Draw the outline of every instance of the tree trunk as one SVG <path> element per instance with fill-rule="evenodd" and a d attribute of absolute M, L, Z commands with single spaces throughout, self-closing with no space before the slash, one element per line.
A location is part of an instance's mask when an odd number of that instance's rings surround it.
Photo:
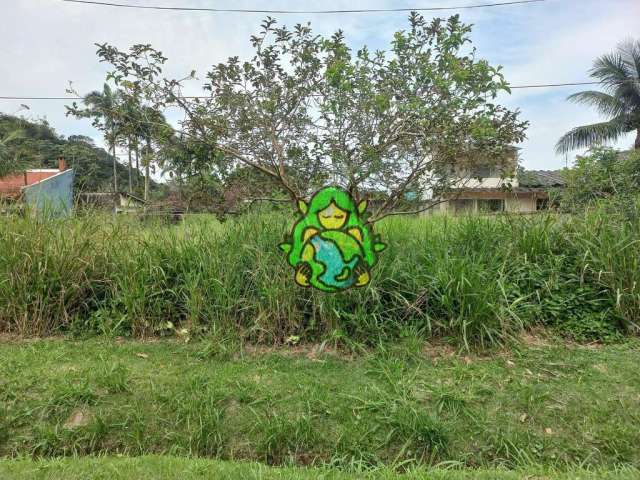
<path fill-rule="evenodd" d="M 150 138 L 146 138 L 147 150 L 147 157 L 145 163 L 145 174 L 144 197 L 145 202 L 148 200 L 149 186 L 150 165 L 151 161 L 151 143 Z"/>
<path fill-rule="evenodd" d="M 640 128 L 638 128 L 636 137 L 634 147 L 636 150 L 640 150 Z"/>
<path fill-rule="evenodd" d="M 133 166 L 132 165 L 132 156 L 131 139 L 128 139 L 128 175 L 129 193 L 133 193 L 132 177 L 133 179 L 132 170 Z"/>
<path fill-rule="evenodd" d="M 117 171 L 117 163 L 116 156 L 115 139 L 112 143 L 111 147 L 111 151 L 113 163 L 113 170 L 114 178 L 113 182 L 114 186 L 114 192 L 118 192 Z"/>
<path fill-rule="evenodd" d="M 139 150 L 139 145 L 136 141 L 135 153 L 136 171 L 136 177 L 135 179 L 136 189 L 139 185 L 139 179 L 140 169 L 139 156 L 140 148 Z"/>

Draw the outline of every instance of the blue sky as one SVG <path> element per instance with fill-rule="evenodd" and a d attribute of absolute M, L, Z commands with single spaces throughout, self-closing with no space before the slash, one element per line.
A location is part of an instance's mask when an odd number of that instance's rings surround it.
<path fill-rule="evenodd" d="M 0 41 L 5 47 L 0 55 L 0 96 L 62 96 L 71 80 L 78 91 L 85 92 L 101 87 L 106 70 L 96 60 L 94 43 L 107 41 L 123 48 L 135 43 L 151 43 L 169 58 L 168 75 L 183 76 L 195 68 L 202 78 L 209 66 L 235 55 L 246 59 L 252 52 L 247 38 L 257 30 L 263 15 L 249 14 L 144 11 L 63 3 L 58 0 L 22 0 L 3 2 Z M 438 13 L 440 17 L 459 12 L 463 21 L 474 24 L 472 39 L 480 57 L 503 66 L 506 77 L 514 85 L 536 83 L 556 83 L 588 80 L 588 71 L 594 58 L 613 49 L 618 42 L 629 37 L 640 38 L 640 0 L 548 0 L 540 3 Z M 523 117 L 531 122 L 527 141 L 520 145 L 523 166 L 530 169 L 555 169 L 573 161 L 555 155 L 552 148 L 559 136 L 574 126 L 599 120 L 597 114 L 585 107 L 568 103 L 564 98 L 585 87 L 517 90 L 500 98 L 508 107 L 521 109 Z M 402 13 L 377 14 L 303 15 L 278 15 L 279 23 L 290 25 L 309 20 L 316 31 L 325 35 L 341 28 L 352 46 L 386 49 L 394 31 L 405 28 L 407 15 Z M 288 9 L 402 8 L 437 6 L 469 5 L 486 2 L 482 0 L 339 0 L 310 1 L 276 0 L 122 0 L 130 3 L 173 6 Z M 64 117 L 64 102 L 46 101 L 0 101 L 0 112 L 15 113 L 26 103 L 30 108 L 19 113 L 31 118 L 46 118 L 62 135 L 85 134 L 102 143 L 99 135 L 87 122 Z M 619 147 L 628 148 L 634 139 L 630 135 L 619 143 Z M 199 93 L 200 82 L 194 82 L 189 92 Z"/>

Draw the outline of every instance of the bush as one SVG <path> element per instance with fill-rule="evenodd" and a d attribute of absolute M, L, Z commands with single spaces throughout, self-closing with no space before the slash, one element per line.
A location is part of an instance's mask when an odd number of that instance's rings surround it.
<path fill-rule="evenodd" d="M 546 324 L 582 340 L 612 339 L 619 330 L 635 330 L 640 314 L 640 264 L 639 223 L 597 210 L 570 217 L 560 216 L 468 218 L 434 217 L 391 219 L 378 227 L 389 248 L 382 254 L 369 287 L 328 295 L 294 286 L 292 272 L 277 247 L 290 225 L 283 216 L 252 214 L 222 223 L 205 219 L 188 221 L 181 225 L 139 224 L 134 220 L 94 215 L 46 222 L 8 217 L 0 227 L 0 331 L 29 335 L 45 335 L 59 332 L 92 333 L 136 336 L 178 334 L 186 338 L 207 333 L 237 339 L 233 342 L 279 343 L 294 335 L 307 342 L 333 338 L 373 345 L 382 339 L 396 338 L 408 330 L 451 339 L 466 347 L 500 345 L 531 325 Z"/>

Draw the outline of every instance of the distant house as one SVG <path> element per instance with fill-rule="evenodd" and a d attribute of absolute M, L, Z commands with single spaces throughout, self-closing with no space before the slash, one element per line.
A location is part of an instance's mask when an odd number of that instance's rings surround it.
<path fill-rule="evenodd" d="M 73 183 L 74 177 L 73 170 L 66 168 L 64 157 L 59 157 L 57 169 L 28 169 L 20 173 L 13 174 L 0 178 L 0 200 L 4 203 L 17 203 L 21 205 L 27 205 L 33 211 L 45 211 L 53 215 L 67 214 L 71 211 L 73 203 Z"/>
<path fill-rule="evenodd" d="M 138 213 L 143 211 L 146 204 L 144 200 L 128 192 L 89 192 L 79 194 L 79 202 L 81 206 L 106 210 L 117 214 L 122 213 Z"/>
<path fill-rule="evenodd" d="M 451 190 L 442 197 L 443 201 L 439 206 L 439 212 L 456 214 L 465 213 L 495 213 L 506 212 L 529 213 L 549 209 L 549 195 L 551 190 L 564 187 L 565 183 L 559 171 L 551 171 L 539 170 L 516 172 L 517 161 L 514 148 L 513 154 L 499 167 L 476 168 L 471 171 L 458 172 L 458 179 Z"/>

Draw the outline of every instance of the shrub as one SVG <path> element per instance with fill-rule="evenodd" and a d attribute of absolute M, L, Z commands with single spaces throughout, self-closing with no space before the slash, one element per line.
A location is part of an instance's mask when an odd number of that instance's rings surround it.
<path fill-rule="evenodd" d="M 407 331 L 448 338 L 465 347 L 487 347 L 503 343 L 533 324 L 548 324 L 579 339 L 612 339 L 620 329 L 634 330 L 640 316 L 640 241 L 640 223 L 594 209 L 584 214 L 569 216 L 466 218 L 434 217 L 391 219 L 378 227 L 389 248 L 380 257 L 371 285 L 332 296 L 294 286 L 291 271 L 277 247 L 289 226 L 283 215 L 252 214 L 222 223 L 194 218 L 180 225 L 140 224 L 134 220 L 93 215 L 46 222 L 8 217 L 0 227 L 0 331 L 29 335 L 45 335 L 59 332 L 94 333 L 136 336 L 178 334 L 186 338 L 207 333 L 224 340 L 224 345 L 212 345 L 211 355 L 226 355 L 243 342 L 279 343 L 294 335 L 304 341 L 317 341 L 334 338 L 374 345 L 387 338 L 397 338 Z M 592 326 L 581 329 L 582 322 L 590 322 Z"/>

